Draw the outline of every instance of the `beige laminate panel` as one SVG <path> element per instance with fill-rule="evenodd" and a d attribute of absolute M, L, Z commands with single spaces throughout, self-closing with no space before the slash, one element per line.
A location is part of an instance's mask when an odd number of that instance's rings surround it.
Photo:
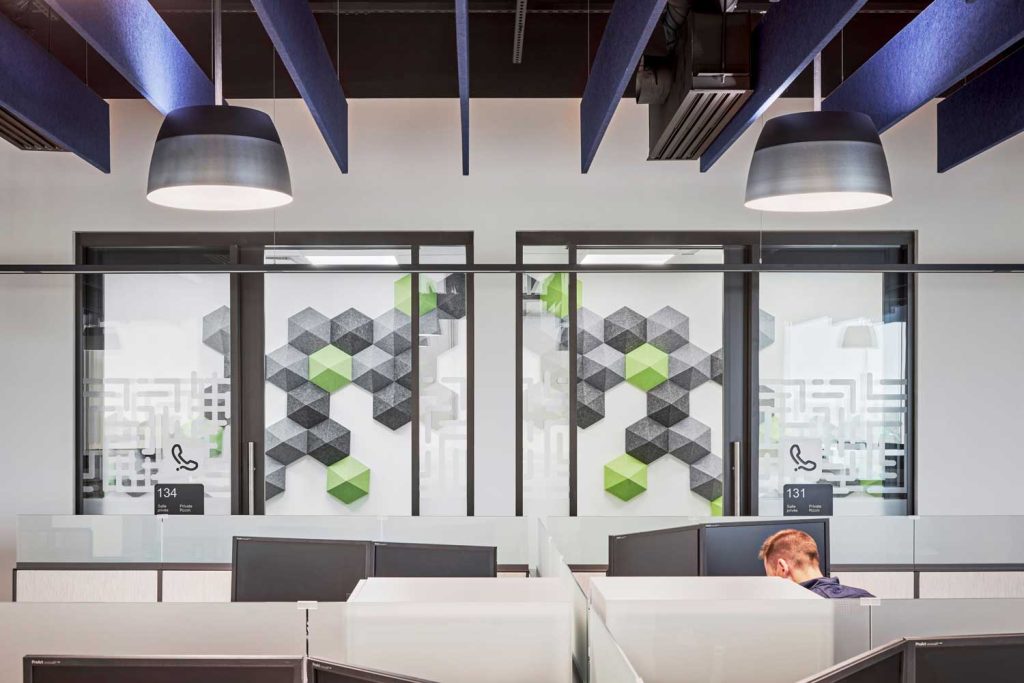
<path fill-rule="evenodd" d="M 16 574 L 16 597 L 18 602 L 59 602 L 63 603 L 86 602 L 103 602 L 107 603 L 126 602 L 157 602 L 158 573 L 154 570 L 18 570 Z"/>
<path fill-rule="evenodd" d="M 301 657 L 305 652 L 305 611 L 297 609 L 295 604 L 240 603 L 226 604 L 126 604 L 122 603 L 88 604 L 19 603 L 0 603 L 0 683 L 15 683 L 22 680 L 22 658 L 27 655 L 58 655 L 101 656 L 151 655 L 155 656 L 254 655 Z"/>
<path fill-rule="evenodd" d="M 920 572 L 919 585 L 919 598 L 1024 598 L 1024 572 L 929 572 Z"/>
<path fill-rule="evenodd" d="M 228 570 L 202 571 L 180 570 L 165 570 L 162 574 L 163 579 L 162 588 L 162 602 L 193 602 L 210 603 L 231 602 L 231 588 L 232 572 Z"/>
<path fill-rule="evenodd" d="M 832 576 L 839 578 L 841 583 L 845 585 L 858 587 L 868 591 L 878 598 L 889 599 L 914 599 L 914 573 L 910 571 L 902 572 L 883 572 L 845 571 L 833 572 Z"/>

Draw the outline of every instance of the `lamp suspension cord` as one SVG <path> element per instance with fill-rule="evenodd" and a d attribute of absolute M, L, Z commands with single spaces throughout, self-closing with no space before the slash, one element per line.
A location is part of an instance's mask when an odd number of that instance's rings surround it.
<path fill-rule="evenodd" d="M 814 56 L 813 67 L 813 107 L 815 112 L 820 112 L 822 105 L 822 53 L 820 52 Z"/>
<path fill-rule="evenodd" d="M 212 44 L 214 87 L 214 103 L 219 106 L 224 104 L 223 91 L 222 37 L 222 23 L 221 0 L 212 0 Z"/>

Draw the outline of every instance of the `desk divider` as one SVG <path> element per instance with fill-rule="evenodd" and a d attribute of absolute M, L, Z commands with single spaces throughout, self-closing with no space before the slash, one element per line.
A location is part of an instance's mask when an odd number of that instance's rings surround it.
<path fill-rule="evenodd" d="M 589 683 L 644 683 L 642 679 L 630 663 L 625 654 L 616 642 L 600 616 L 591 607 L 588 611 L 589 657 Z"/>
<path fill-rule="evenodd" d="M 589 656 L 588 643 L 588 621 L 589 601 L 586 591 L 581 587 L 558 549 L 557 544 L 546 527 L 544 520 L 538 519 L 538 561 L 537 566 L 538 576 L 556 578 L 563 582 L 567 594 L 571 596 L 573 613 L 572 650 L 574 667 L 582 683 L 588 683 L 590 665 L 588 661 Z"/>

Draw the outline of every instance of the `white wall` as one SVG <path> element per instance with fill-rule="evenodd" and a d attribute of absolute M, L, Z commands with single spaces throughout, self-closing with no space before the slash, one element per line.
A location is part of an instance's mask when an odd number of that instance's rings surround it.
<path fill-rule="evenodd" d="M 0 144 L 0 262 L 72 262 L 73 231 L 474 229 L 479 262 L 513 261 L 515 230 L 565 229 L 866 229 L 919 230 L 921 261 L 1024 261 L 1019 182 L 1024 139 L 1013 140 L 945 175 L 935 174 L 935 108 L 927 106 L 884 135 L 897 201 L 873 211 L 831 216 L 760 215 L 742 208 L 745 173 L 758 127 L 748 132 L 709 174 L 700 174 L 695 163 L 646 163 L 646 110 L 624 99 L 588 176 L 579 174 L 578 101 L 565 100 L 473 100 L 472 105 L 472 175 L 460 176 L 456 100 L 358 100 L 350 103 L 351 174 L 340 175 L 301 101 L 255 103 L 274 114 L 290 160 L 296 202 L 275 212 L 231 215 L 190 214 L 153 206 L 145 201 L 146 169 L 160 117 L 145 101 L 116 101 L 111 108 L 113 174 L 103 175 L 69 154 L 22 153 Z M 922 281 L 920 318 L 919 505 L 920 512 L 1024 513 L 1020 489 L 1024 465 L 1013 429 L 1024 368 L 1017 334 L 1024 325 L 1012 307 L 1024 296 L 1024 280 L 991 277 L 963 290 L 959 276 L 934 276 Z M 73 360 L 72 285 L 69 277 L 18 279 L 0 278 L 0 382 L 0 457 L 5 474 L 0 485 L 0 577 L 12 559 L 12 515 L 26 512 L 70 512 L 73 494 Z M 511 317 L 494 307 L 514 305 L 511 277 L 504 289 L 496 275 L 477 295 L 491 307 L 478 320 L 478 424 L 477 428 L 478 514 L 512 512 Z M 786 101 L 769 114 L 809 108 L 806 102 Z M 980 353 L 953 345 L 976 342 L 985 346 Z"/>

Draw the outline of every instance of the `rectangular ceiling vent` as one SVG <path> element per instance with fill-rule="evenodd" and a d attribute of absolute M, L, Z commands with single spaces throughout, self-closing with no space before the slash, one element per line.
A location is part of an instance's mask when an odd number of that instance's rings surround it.
<path fill-rule="evenodd" d="M 751 95 L 751 16 L 749 12 L 717 13 L 689 12 L 674 44 L 666 56 L 645 56 L 638 72 L 636 85 L 637 103 L 649 104 L 649 160 L 697 160 Z"/>
<path fill-rule="evenodd" d="M 65 151 L 58 145 L 28 125 L 7 109 L 0 107 L 0 138 L 5 139 L 19 149 L 29 151 Z"/>

